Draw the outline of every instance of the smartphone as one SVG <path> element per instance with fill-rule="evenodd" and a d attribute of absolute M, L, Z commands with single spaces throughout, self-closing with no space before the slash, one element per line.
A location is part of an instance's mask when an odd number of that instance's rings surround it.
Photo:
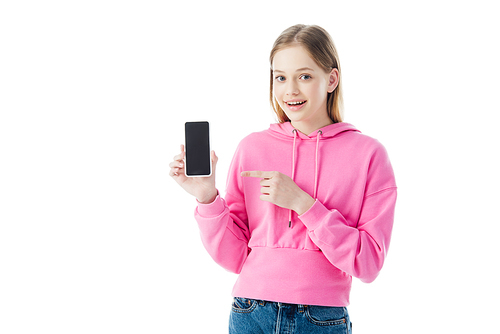
<path fill-rule="evenodd" d="M 189 177 L 203 177 L 210 176 L 212 172 L 212 167 L 210 155 L 210 146 L 209 123 L 205 121 L 203 122 L 185 122 L 185 174 Z"/>

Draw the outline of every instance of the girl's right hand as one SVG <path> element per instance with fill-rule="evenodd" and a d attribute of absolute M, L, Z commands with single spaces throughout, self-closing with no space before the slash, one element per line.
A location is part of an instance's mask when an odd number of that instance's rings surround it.
<path fill-rule="evenodd" d="M 218 159 L 214 151 L 211 151 L 212 174 L 208 177 L 187 177 L 184 170 L 185 162 L 184 160 L 185 156 L 184 145 L 180 145 L 181 153 L 175 156 L 169 165 L 170 169 L 169 175 L 186 191 L 190 194 L 196 197 L 199 202 L 203 204 L 208 204 L 213 202 L 218 194 L 215 184 L 215 170 Z"/>

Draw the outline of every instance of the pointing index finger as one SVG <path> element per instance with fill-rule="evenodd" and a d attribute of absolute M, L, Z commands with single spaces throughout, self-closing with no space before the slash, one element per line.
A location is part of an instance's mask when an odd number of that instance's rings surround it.
<path fill-rule="evenodd" d="M 265 178 L 270 178 L 273 176 L 273 172 L 265 171 L 243 171 L 245 172 L 241 172 L 241 176 L 244 177 L 248 177 Z"/>

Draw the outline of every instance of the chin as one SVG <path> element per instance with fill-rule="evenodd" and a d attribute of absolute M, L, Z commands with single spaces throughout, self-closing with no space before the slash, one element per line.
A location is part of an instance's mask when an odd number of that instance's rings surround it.
<path fill-rule="evenodd" d="M 289 113 L 285 113 L 288 118 L 291 122 L 299 122 L 305 120 L 298 113 L 288 112 Z"/>

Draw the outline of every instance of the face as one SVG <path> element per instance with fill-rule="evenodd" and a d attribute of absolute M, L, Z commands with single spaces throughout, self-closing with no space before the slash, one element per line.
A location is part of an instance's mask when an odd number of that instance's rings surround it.
<path fill-rule="evenodd" d="M 320 67 L 316 63 L 302 46 L 292 46 L 279 51 L 275 54 L 272 65 L 274 77 L 273 88 L 273 94 L 280 106 L 291 121 L 293 126 L 302 132 L 308 134 L 324 126 L 332 123 L 327 113 L 326 101 L 328 92 L 333 92 L 338 83 L 338 70 L 334 68 L 331 72 L 327 73 Z"/>

